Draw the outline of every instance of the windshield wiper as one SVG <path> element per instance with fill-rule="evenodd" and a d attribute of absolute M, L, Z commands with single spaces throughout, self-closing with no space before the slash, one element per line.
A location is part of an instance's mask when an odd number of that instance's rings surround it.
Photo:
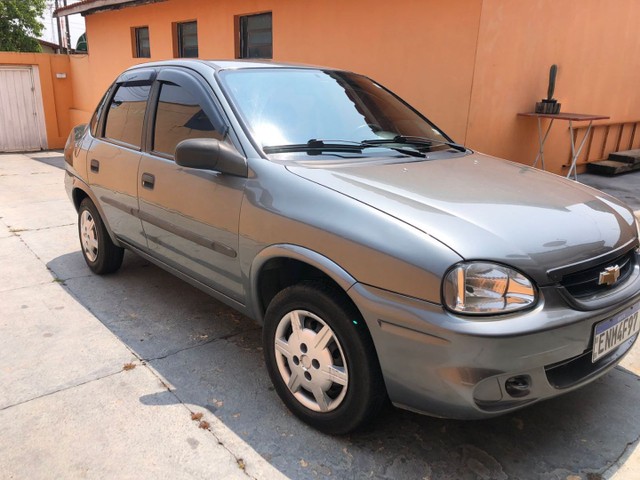
<path fill-rule="evenodd" d="M 318 154 L 324 151 L 337 152 L 352 152 L 361 153 L 362 149 L 361 145 L 357 142 L 325 142 L 320 140 L 312 139 L 306 143 L 300 144 L 289 144 L 269 146 L 263 147 L 263 151 L 268 154 L 273 153 L 306 152 Z"/>
<path fill-rule="evenodd" d="M 436 145 L 445 145 L 461 152 L 465 152 L 468 150 L 464 146 L 453 142 L 425 137 L 397 135 L 391 139 L 382 139 L 366 140 L 361 143 L 375 145 L 398 144 L 417 145 L 429 147 Z"/>
<path fill-rule="evenodd" d="M 400 147 L 394 147 L 390 145 L 381 144 L 364 141 L 360 142 L 344 140 L 330 140 L 310 139 L 306 144 L 293 144 L 269 146 L 263 147 L 263 151 L 268 154 L 275 153 L 302 152 L 306 152 L 312 155 L 317 155 L 326 152 L 350 152 L 361 153 L 363 149 L 370 148 L 386 148 L 407 155 L 417 157 L 424 158 L 425 154 L 417 150 Z"/>

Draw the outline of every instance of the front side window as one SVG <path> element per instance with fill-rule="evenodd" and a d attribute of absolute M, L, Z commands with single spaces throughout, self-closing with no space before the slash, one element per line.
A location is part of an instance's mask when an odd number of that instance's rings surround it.
<path fill-rule="evenodd" d="M 177 144 L 182 140 L 194 138 L 214 138 L 222 141 L 222 135 L 217 131 L 199 103 L 187 89 L 171 83 L 163 83 L 161 87 L 155 120 L 154 139 L 153 151 L 173 156 Z"/>
<path fill-rule="evenodd" d="M 176 26 L 177 56 L 181 58 L 194 58 L 198 57 L 198 48 L 197 25 L 197 21 L 191 21 L 193 22 L 177 23 Z"/>
<path fill-rule="evenodd" d="M 123 84 L 118 87 L 108 107 L 105 128 L 105 137 L 114 140 L 140 148 L 141 141 L 144 117 L 147 101 L 150 91 L 150 85 L 127 85 Z"/>
<path fill-rule="evenodd" d="M 272 12 L 259 14 L 243 16 L 239 16 L 239 24 L 240 42 L 238 58 L 263 58 L 268 59 L 273 58 L 272 19 Z"/>
<path fill-rule="evenodd" d="M 150 50 L 149 31 L 149 27 L 133 27 L 134 51 L 134 56 L 137 58 L 150 58 Z"/>

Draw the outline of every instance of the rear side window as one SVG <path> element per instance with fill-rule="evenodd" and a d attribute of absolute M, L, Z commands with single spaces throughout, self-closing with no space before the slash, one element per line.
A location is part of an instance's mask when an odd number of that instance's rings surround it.
<path fill-rule="evenodd" d="M 139 148 L 141 145 L 141 141 L 144 117 L 146 105 L 150 90 L 150 85 L 130 86 L 123 84 L 118 87 L 109 105 L 107 113 L 105 128 L 105 137 L 114 140 L 128 144 Z"/>
<path fill-rule="evenodd" d="M 170 83 L 162 83 L 159 98 L 155 120 L 154 143 L 153 151 L 173 156 L 177 145 L 181 140 L 196 138 L 211 138 L 222 140 L 223 136 L 215 128 L 200 104 L 188 90 L 180 86 Z"/>
<path fill-rule="evenodd" d="M 103 96 L 90 120 L 90 130 L 93 137 L 97 136 L 97 131 L 98 123 L 104 109 L 107 97 L 108 97 L 109 90 L 103 95 Z"/>

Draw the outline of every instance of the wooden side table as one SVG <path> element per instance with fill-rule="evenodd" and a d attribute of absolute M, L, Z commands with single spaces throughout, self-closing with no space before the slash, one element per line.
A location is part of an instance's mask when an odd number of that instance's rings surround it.
<path fill-rule="evenodd" d="M 569 113 L 547 114 L 528 112 L 526 113 L 518 113 L 518 116 L 531 117 L 537 118 L 539 146 L 539 150 L 533 165 L 535 167 L 540 159 L 542 167 L 545 171 L 544 154 L 544 145 L 546 141 L 554 120 L 564 120 L 569 122 L 570 140 L 572 158 L 567 178 L 570 178 L 573 171 L 574 180 L 577 180 L 577 161 L 583 147 L 591 129 L 594 120 L 603 120 L 611 118 L 604 115 Z M 588 126 L 580 144 L 576 149 L 577 138 L 574 137 L 573 122 L 589 122 Z M 543 136 L 541 121 L 542 118 L 547 118 L 551 120 L 548 125 Z"/>

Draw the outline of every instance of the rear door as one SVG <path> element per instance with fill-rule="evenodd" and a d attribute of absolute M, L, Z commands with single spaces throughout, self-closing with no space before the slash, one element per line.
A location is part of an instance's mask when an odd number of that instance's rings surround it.
<path fill-rule="evenodd" d="M 108 223 L 114 233 L 121 239 L 137 247 L 146 247 L 146 241 L 138 214 L 138 171 L 140 163 L 144 120 L 152 83 L 156 73 L 153 69 L 143 69 L 124 73 L 113 86 L 96 130 L 96 137 L 91 144 L 87 154 L 87 166 L 89 183 L 100 203 Z"/>
<path fill-rule="evenodd" d="M 195 73 L 176 67 L 161 69 L 153 89 L 148 130 L 148 153 L 143 153 L 139 173 L 139 187 L 140 213 L 149 247 L 155 257 L 202 283 L 235 300 L 243 302 L 244 297 L 238 255 L 238 232 L 240 208 L 246 179 L 211 171 L 191 169 L 179 166 L 174 161 L 175 147 L 180 141 L 191 138 L 212 138 L 229 142 L 228 128 L 210 86 Z"/>

